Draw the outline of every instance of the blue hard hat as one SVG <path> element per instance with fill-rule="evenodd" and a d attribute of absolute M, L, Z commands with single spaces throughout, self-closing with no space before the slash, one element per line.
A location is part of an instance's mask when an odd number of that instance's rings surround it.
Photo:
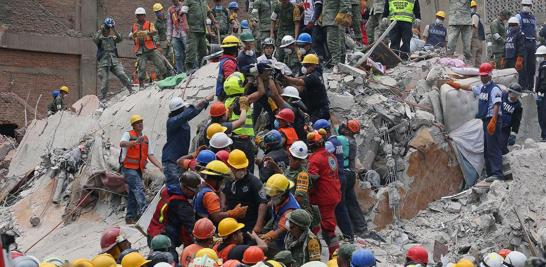
<path fill-rule="evenodd" d="M 113 18 L 107 17 L 106 19 L 105 17 L 104 24 L 106 26 L 111 27 L 115 26 L 115 22 Z"/>
<path fill-rule="evenodd" d="M 359 249 L 352 254 L 350 267 L 369 267 L 376 266 L 376 260 L 374 255 L 372 251 L 368 249 Z"/>
<path fill-rule="evenodd" d="M 298 37 L 296 41 L 296 43 L 303 44 L 311 44 L 312 42 L 312 38 L 310 34 L 306 33 L 301 33 Z"/>
<path fill-rule="evenodd" d="M 280 132 L 276 130 L 271 130 L 265 135 L 263 140 L 266 145 L 270 146 L 281 145 L 282 143 L 282 136 Z"/>
<path fill-rule="evenodd" d="M 58 90 L 53 90 L 51 93 L 53 98 L 55 98 L 60 95 L 60 91 Z"/>
<path fill-rule="evenodd" d="M 249 24 L 248 20 L 242 20 L 241 23 L 241 28 L 243 29 L 247 29 L 249 28 Z"/>
<path fill-rule="evenodd" d="M 199 152 L 196 158 L 196 161 L 202 165 L 205 165 L 210 162 L 216 159 L 216 156 L 214 152 L 210 150 L 203 150 Z"/>
<path fill-rule="evenodd" d="M 325 129 L 330 129 L 330 124 L 327 120 L 323 119 L 318 119 L 320 120 L 315 121 L 314 125 L 313 123 L 313 128 L 314 130 Z"/>
<path fill-rule="evenodd" d="M 228 5 L 228 9 L 232 10 L 235 9 L 239 9 L 238 3 L 234 1 L 232 3 L 231 1 Z"/>

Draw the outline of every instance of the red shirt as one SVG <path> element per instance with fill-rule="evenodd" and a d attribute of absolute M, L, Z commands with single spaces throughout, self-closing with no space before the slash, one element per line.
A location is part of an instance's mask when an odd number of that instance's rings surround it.
<path fill-rule="evenodd" d="M 222 72 L 223 70 L 223 77 L 224 81 L 232 74 L 237 70 L 237 61 L 235 57 L 231 55 L 226 55 L 228 54 L 224 55 L 220 58 L 220 61 L 225 58 L 229 58 L 233 60 L 228 60 L 224 62 Z"/>
<path fill-rule="evenodd" d="M 318 175 L 319 177 L 317 184 L 310 190 L 309 195 L 311 204 L 324 205 L 338 203 L 341 199 L 341 186 L 338 171 L 338 166 L 336 157 L 330 153 L 329 153 L 323 146 L 309 156 L 308 163 L 308 173 L 311 175 Z"/>

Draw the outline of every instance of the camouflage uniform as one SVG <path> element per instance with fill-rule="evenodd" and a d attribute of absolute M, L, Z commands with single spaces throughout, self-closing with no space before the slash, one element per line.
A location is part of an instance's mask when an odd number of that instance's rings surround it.
<path fill-rule="evenodd" d="M 151 49 L 146 48 L 143 42 L 141 42 L 140 49 L 136 51 L 137 61 L 137 69 L 139 81 L 142 86 L 144 81 L 147 77 L 146 72 L 146 64 L 149 59 L 159 71 L 162 78 L 168 77 L 168 73 L 167 68 L 159 53 L 155 47 Z M 152 23 L 150 23 L 150 32 L 156 32 L 155 25 Z M 143 25 L 136 22 L 137 28 L 138 26 L 137 32 L 142 30 Z M 133 34 L 132 38 L 138 38 L 137 34 Z"/>
<path fill-rule="evenodd" d="M 320 222 L 320 211 L 318 210 L 318 206 L 314 205 L 312 206 L 309 201 L 308 191 L 312 186 L 312 181 L 310 178 L 305 166 L 301 166 L 298 170 L 294 170 L 288 167 L 284 173 L 287 178 L 295 183 L 295 185 L 291 191 L 296 198 L 301 207 L 311 214 L 312 218 L 311 227 L 319 226 Z"/>
<path fill-rule="evenodd" d="M 272 6 L 273 8 L 272 0 L 258 0 L 253 3 L 253 7 L 251 15 L 253 20 L 257 21 L 256 34 L 257 43 L 256 44 L 256 48 L 258 52 L 261 52 L 261 45 L 262 41 L 270 36 L 271 20 Z"/>
<path fill-rule="evenodd" d="M 492 42 L 492 53 L 491 57 L 495 62 L 497 68 L 501 68 L 501 59 L 504 55 L 504 49 L 506 36 L 507 32 L 503 22 L 497 17 L 490 25 L 490 29 Z"/>
<path fill-rule="evenodd" d="M 360 0 L 352 0 L 351 10 L 352 12 L 353 32 L 354 32 L 355 41 L 359 43 L 362 43 L 362 34 L 361 27 L 360 29 L 362 19 L 361 8 Z"/>
<path fill-rule="evenodd" d="M 327 46 L 331 57 L 330 61 L 331 65 L 336 65 L 337 63 L 344 62 L 344 57 L 343 59 L 344 51 L 344 30 L 339 26 L 335 22 L 336 15 L 339 13 L 343 13 L 350 14 L 351 10 L 351 4 L 350 0 L 323 0 L 322 20 L 322 24 L 326 31 Z"/>
<path fill-rule="evenodd" d="M 199 67 L 201 61 L 207 54 L 206 25 L 205 25 L 207 17 L 211 12 L 206 4 L 203 0 L 185 0 L 184 5 L 188 6 L 187 20 L 188 24 L 188 48 L 186 58 L 186 66 L 187 70 L 195 69 Z"/>
<path fill-rule="evenodd" d="M 368 0 L 367 5 L 368 10 L 369 8 L 369 17 L 366 26 L 366 32 L 368 39 L 369 44 L 373 43 L 381 34 L 378 27 L 379 27 L 382 20 L 383 15 L 385 6 L 385 0 Z"/>
<path fill-rule="evenodd" d="M 271 17 L 272 20 L 276 20 L 277 27 L 276 31 L 276 46 L 279 47 L 281 43 L 282 38 L 286 35 L 290 35 L 296 38 L 295 33 L 295 26 L 298 25 L 301 19 L 301 13 L 299 8 L 290 2 L 289 2 L 284 4 L 280 3 L 277 3 L 274 8 Z M 285 62 L 285 55 L 283 49 L 278 49 L 276 59 L 282 62 Z"/>
<path fill-rule="evenodd" d="M 320 261 L 321 253 L 321 247 L 320 242 L 316 235 L 313 234 L 309 228 L 311 221 L 311 216 L 305 210 L 299 209 L 291 212 L 288 219 L 290 222 L 290 227 L 299 227 L 303 232 L 299 238 L 294 237 L 289 231 L 284 239 L 285 249 L 290 251 L 294 260 L 296 261 L 295 266 L 300 266 L 310 261 Z"/>
<path fill-rule="evenodd" d="M 448 40 L 448 51 L 452 56 L 455 51 L 459 36 L 460 34 L 462 39 L 463 45 L 463 49 L 465 58 L 469 63 L 472 58 L 471 50 L 472 30 L 472 15 L 470 5 L 471 0 L 449 0 L 449 6 L 448 15 L 449 19 Z"/>

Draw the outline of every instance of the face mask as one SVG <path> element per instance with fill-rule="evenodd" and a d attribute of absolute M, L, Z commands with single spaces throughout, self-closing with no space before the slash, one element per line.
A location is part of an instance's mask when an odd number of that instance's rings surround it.
<path fill-rule="evenodd" d="M 284 225 L 287 231 L 290 231 L 290 224 L 289 220 L 286 220 L 285 223 L 285 225 Z"/>
<path fill-rule="evenodd" d="M 278 120 L 275 119 L 274 122 L 274 127 L 275 129 L 279 129 L 280 128 L 280 124 Z"/>
<path fill-rule="evenodd" d="M 288 48 L 284 48 L 283 51 L 284 49 L 285 54 L 292 54 L 292 50 Z"/>
<path fill-rule="evenodd" d="M 437 18 L 436 20 L 435 20 L 437 24 L 442 24 L 443 22 L 443 20 Z"/>
<path fill-rule="evenodd" d="M 239 170 L 241 171 L 236 171 L 234 174 L 234 175 L 236 179 L 240 179 L 244 178 L 246 174 L 246 170 Z"/>
<path fill-rule="evenodd" d="M 522 12 L 527 12 L 525 13 L 531 12 L 531 7 L 527 6 L 523 6 L 522 8 Z"/>
<path fill-rule="evenodd" d="M 307 54 L 306 53 L 306 49 L 302 47 L 298 49 L 300 50 L 299 51 L 301 55 Z"/>
<path fill-rule="evenodd" d="M 301 69 L 302 74 L 307 74 L 307 68 L 304 66 L 302 66 Z"/>
<path fill-rule="evenodd" d="M 245 55 L 250 56 L 254 56 L 254 54 L 255 54 L 253 50 L 245 50 Z"/>
<path fill-rule="evenodd" d="M 537 62 L 538 64 L 539 62 L 539 64 L 543 62 L 544 60 L 544 58 L 542 57 L 538 57 L 536 58 Z"/>

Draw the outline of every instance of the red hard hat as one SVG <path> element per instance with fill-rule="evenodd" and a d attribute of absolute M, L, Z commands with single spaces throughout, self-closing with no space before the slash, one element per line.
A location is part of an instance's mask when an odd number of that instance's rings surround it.
<path fill-rule="evenodd" d="M 225 267 L 236 267 L 240 265 L 241 263 L 240 261 L 233 259 L 229 260 L 226 260 L 228 261 L 224 262 L 222 266 Z"/>
<path fill-rule="evenodd" d="M 100 244 L 103 254 L 111 249 L 116 245 L 126 240 L 125 236 L 122 233 L 120 227 L 117 226 L 109 228 L 102 234 Z"/>
<path fill-rule="evenodd" d="M 229 152 L 225 150 L 221 150 L 216 153 L 216 158 L 221 161 L 225 163 L 227 163 L 227 161 L 229 157 Z"/>
<path fill-rule="evenodd" d="M 361 123 L 357 120 L 348 120 L 347 124 L 347 128 L 353 133 L 357 133 L 360 132 Z"/>
<path fill-rule="evenodd" d="M 23 255 L 25 254 L 20 251 L 16 250 L 12 250 L 9 252 L 10 256 L 10 257 L 12 260 L 18 257 L 23 256 L 25 256 Z"/>
<path fill-rule="evenodd" d="M 412 247 L 407 251 L 406 258 L 410 260 L 415 263 L 426 264 L 424 265 L 428 264 L 428 251 L 423 246 L 417 245 Z"/>
<path fill-rule="evenodd" d="M 198 220 L 197 220 L 194 226 L 193 231 L 193 236 L 197 239 L 203 240 L 206 239 L 211 238 L 214 234 L 216 230 L 216 229 L 212 221 L 207 218 L 202 218 Z"/>
<path fill-rule="evenodd" d="M 513 252 L 509 249 L 502 249 L 497 253 L 500 255 L 504 258 L 506 258 L 507 255 L 511 252 Z"/>
<path fill-rule="evenodd" d="M 479 68 L 479 73 L 481 76 L 485 76 L 491 74 L 493 70 L 493 66 L 489 63 L 485 62 L 487 63 L 482 63 Z"/>
<path fill-rule="evenodd" d="M 292 110 L 288 108 L 283 108 L 285 109 L 280 110 L 277 115 L 274 116 L 277 118 L 286 121 L 292 124 L 293 124 L 295 119 L 295 115 L 293 111 Z"/>
<path fill-rule="evenodd" d="M 224 103 L 222 102 L 214 102 L 211 106 L 210 111 L 209 113 L 211 117 L 218 117 L 223 116 L 226 112 L 227 111 Z"/>
<path fill-rule="evenodd" d="M 257 263 L 266 259 L 265 255 L 262 249 L 257 246 L 250 246 L 244 251 L 242 262 L 248 265 L 253 265 Z"/>

